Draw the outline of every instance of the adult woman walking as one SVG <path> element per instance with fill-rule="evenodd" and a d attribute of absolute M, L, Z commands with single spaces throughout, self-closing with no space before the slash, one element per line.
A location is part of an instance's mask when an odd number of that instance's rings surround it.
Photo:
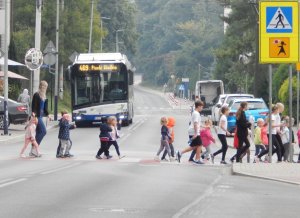
<path fill-rule="evenodd" d="M 239 144 L 239 146 L 237 150 L 236 161 L 236 162 L 240 162 L 240 157 L 247 151 L 250 146 L 250 144 L 248 138 L 248 128 L 251 127 L 251 123 L 247 121 L 245 113 L 246 109 L 247 111 L 248 103 L 246 102 L 242 102 L 241 101 L 240 106 L 236 114 L 236 119 L 237 131 L 236 133 L 238 138 Z M 242 145 L 245 144 L 245 146 Z"/>
<path fill-rule="evenodd" d="M 36 129 L 36 140 L 39 145 L 46 134 L 46 129 L 45 125 L 43 121 L 43 117 L 47 117 L 49 116 L 48 109 L 48 101 L 46 98 L 46 93 L 48 85 L 48 83 L 44 80 L 40 82 L 39 86 L 39 90 L 33 95 L 32 104 L 32 111 L 38 119 L 38 123 Z M 33 153 L 34 152 L 31 152 L 31 156 Z"/>

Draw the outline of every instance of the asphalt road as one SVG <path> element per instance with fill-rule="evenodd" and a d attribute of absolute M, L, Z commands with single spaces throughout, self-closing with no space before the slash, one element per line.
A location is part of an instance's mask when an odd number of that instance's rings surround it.
<path fill-rule="evenodd" d="M 55 152 L 57 144 L 57 129 L 50 130 L 41 145 L 43 157 L 39 159 L 18 159 L 18 153 L 23 143 L 13 143 L 0 146 L 0 217 L 65 217 L 119 217 L 134 218 L 153 217 L 157 218 L 178 217 L 205 217 L 209 218 L 262 217 L 298 217 L 300 213 L 299 202 L 300 190 L 298 186 L 245 177 L 231 176 L 231 166 L 212 165 L 197 166 L 187 163 L 188 154 L 183 157 L 183 163 L 157 163 L 152 160 L 158 148 L 160 136 L 160 126 L 159 122 L 161 116 L 174 116 L 177 122 L 175 133 L 176 140 L 175 147 L 180 150 L 187 145 L 187 130 L 189 118 L 189 112 L 188 105 L 179 109 L 173 109 L 161 94 L 136 87 L 135 92 L 135 113 L 134 124 L 122 129 L 122 137 L 119 142 L 121 151 L 126 156 L 120 160 L 116 159 L 115 151 L 111 147 L 111 153 L 115 157 L 111 160 L 96 160 L 94 157 L 99 147 L 98 128 L 79 128 L 72 131 L 71 135 L 73 142 L 72 153 L 76 156 L 71 159 L 55 159 Z M 235 152 L 230 149 L 228 157 Z"/>

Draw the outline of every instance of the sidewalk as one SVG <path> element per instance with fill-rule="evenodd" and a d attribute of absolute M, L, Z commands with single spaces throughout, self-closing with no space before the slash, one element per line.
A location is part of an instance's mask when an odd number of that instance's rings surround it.
<path fill-rule="evenodd" d="M 9 127 L 8 131 L 8 135 L 3 135 L 3 130 L 0 130 L 1 135 L 0 136 L 0 145 L 6 144 L 23 141 L 24 140 L 25 130 L 25 126 L 27 125 L 23 124 L 15 125 L 11 124 Z M 47 130 L 49 130 L 58 126 L 58 121 L 47 121 L 49 122 L 45 122 L 45 123 Z"/>
<path fill-rule="evenodd" d="M 300 185 L 300 164 L 295 163 L 295 164 L 288 163 L 282 162 L 284 163 L 273 163 L 271 164 L 267 163 L 247 164 L 243 163 L 237 164 L 238 163 L 233 164 L 232 169 L 233 174 L 236 175 L 248 176 L 251 177 L 264 179 L 287 183 L 291 184 Z"/>

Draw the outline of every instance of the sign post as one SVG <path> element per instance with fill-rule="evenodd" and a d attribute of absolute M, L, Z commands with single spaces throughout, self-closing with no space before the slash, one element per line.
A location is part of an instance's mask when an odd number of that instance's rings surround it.
<path fill-rule="evenodd" d="M 259 22 L 260 26 L 259 31 L 259 62 L 262 64 L 269 64 L 269 133 L 271 132 L 272 121 L 271 117 L 272 109 L 272 64 L 276 64 L 285 63 L 289 64 L 299 62 L 299 4 L 297 0 L 283 1 L 266 1 L 262 0 L 260 3 L 260 15 Z M 289 113 L 291 119 L 292 117 L 292 69 L 290 64 L 289 72 L 289 81 L 290 85 L 289 94 Z M 272 162 L 272 138 L 270 134 L 269 135 L 269 162 Z M 292 130 L 290 124 L 290 146 L 292 138 L 291 136 Z"/>

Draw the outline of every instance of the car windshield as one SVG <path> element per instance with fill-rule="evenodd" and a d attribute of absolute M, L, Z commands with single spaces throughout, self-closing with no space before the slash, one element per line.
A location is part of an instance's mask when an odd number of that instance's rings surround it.
<path fill-rule="evenodd" d="M 248 102 L 248 110 L 252 110 L 267 109 L 267 107 L 265 103 L 261 101 L 258 101 L 254 102 Z M 240 102 L 237 102 L 231 101 L 229 105 L 230 109 L 233 110 L 238 110 L 238 109 L 240 106 Z"/>
<path fill-rule="evenodd" d="M 226 99 L 226 103 L 230 102 L 234 99 L 239 98 L 252 98 L 252 96 L 228 96 L 227 101 Z"/>

